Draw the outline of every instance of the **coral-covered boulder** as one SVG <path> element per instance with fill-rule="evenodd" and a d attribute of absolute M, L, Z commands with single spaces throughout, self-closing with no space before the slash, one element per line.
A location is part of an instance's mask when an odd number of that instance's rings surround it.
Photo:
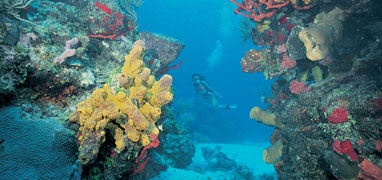
<path fill-rule="evenodd" d="M 5 147 L 0 152 L 0 165 L 1 179 L 70 179 L 70 175 L 74 171 L 72 166 L 75 162 L 77 145 L 74 136 L 58 122 L 54 119 L 42 119 L 36 118 L 32 120 L 27 120 L 22 117 L 23 113 L 19 107 L 9 107 L 0 109 L 0 141 L 5 140 L 0 144 Z"/>
<path fill-rule="evenodd" d="M 267 57 L 265 52 L 267 51 L 265 50 L 259 50 L 251 49 L 245 53 L 245 56 L 241 59 L 241 63 L 242 71 L 245 72 L 260 72 L 264 71 L 264 64 L 262 63 L 266 63 L 265 61 Z"/>
<path fill-rule="evenodd" d="M 178 40 L 161 34 L 157 34 L 148 32 L 141 32 L 139 33 L 140 39 L 142 39 L 145 43 L 145 47 L 147 55 L 151 56 L 154 60 L 150 63 L 150 68 L 153 72 L 154 74 L 159 70 L 164 67 L 167 67 L 170 63 L 174 62 L 184 47 L 184 43 Z"/>

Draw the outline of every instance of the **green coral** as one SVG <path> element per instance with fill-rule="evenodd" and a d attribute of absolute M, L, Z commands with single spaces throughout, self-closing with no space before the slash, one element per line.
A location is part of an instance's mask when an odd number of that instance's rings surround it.
<path fill-rule="evenodd" d="M 26 53 L 29 51 L 22 46 L 18 45 L 16 46 L 15 47 L 15 51 L 19 53 Z"/>
<path fill-rule="evenodd" d="M 324 132 L 329 134 L 331 137 L 335 137 L 337 139 L 341 141 L 345 141 L 349 139 L 362 139 L 360 134 L 355 130 L 356 126 L 356 120 L 352 119 L 350 119 L 346 122 L 340 123 L 339 124 L 323 123 L 318 124 L 318 125 Z M 352 117 L 350 116 L 349 116 L 350 118 Z"/>

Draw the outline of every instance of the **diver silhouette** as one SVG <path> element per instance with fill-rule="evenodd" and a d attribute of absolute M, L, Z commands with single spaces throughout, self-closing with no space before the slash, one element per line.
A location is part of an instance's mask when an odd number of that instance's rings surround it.
<path fill-rule="evenodd" d="M 192 78 L 194 87 L 195 87 L 196 93 L 199 94 L 205 99 L 211 102 L 213 106 L 224 109 L 232 109 L 236 108 L 236 105 L 223 105 L 218 103 L 217 101 L 217 97 L 221 98 L 222 96 L 219 94 L 213 89 L 211 87 L 207 82 L 205 79 L 205 78 L 198 74 L 193 74 Z"/>

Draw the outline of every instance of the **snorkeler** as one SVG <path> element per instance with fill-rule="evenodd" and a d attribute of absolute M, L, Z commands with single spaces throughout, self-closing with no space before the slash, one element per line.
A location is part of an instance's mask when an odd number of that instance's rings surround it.
<path fill-rule="evenodd" d="M 236 108 L 236 105 L 226 105 L 218 104 L 216 98 L 219 97 L 221 98 L 222 96 L 218 94 L 215 90 L 213 90 L 202 76 L 198 74 L 194 74 L 192 77 L 193 83 L 197 94 L 199 94 L 204 98 L 211 102 L 213 105 L 213 106 L 224 109 L 232 109 Z"/>

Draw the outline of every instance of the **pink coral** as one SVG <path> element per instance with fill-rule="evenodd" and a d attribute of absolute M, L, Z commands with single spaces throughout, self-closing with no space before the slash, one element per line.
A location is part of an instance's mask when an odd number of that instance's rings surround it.
<path fill-rule="evenodd" d="M 65 58 L 73 56 L 75 53 L 75 49 L 68 49 L 64 51 L 61 56 L 54 58 L 54 61 L 52 62 L 56 63 L 60 63 L 64 62 Z"/>
<path fill-rule="evenodd" d="M 285 43 L 280 45 L 277 47 L 277 54 L 281 54 L 286 52 L 287 50 Z"/>
<path fill-rule="evenodd" d="M 67 41 L 66 42 L 65 50 L 70 49 L 70 47 L 78 43 L 78 39 L 75 37 Z"/>
<path fill-rule="evenodd" d="M 382 150 L 382 139 L 378 139 L 375 144 L 375 150 L 380 151 Z"/>
<path fill-rule="evenodd" d="M 382 98 L 374 98 L 374 100 L 377 105 L 377 110 L 382 110 Z"/>
<path fill-rule="evenodd" d="M 61 56 L 54 58 L 53 62 L 56 63 L 60 63 L 64 62 L 65 58 L 73 56 L 75 53 L 75 49 L 70 49 L 70 47 L 78 43 L 78 39 L 75 37 L 67 41 L 66 42 L 65 51 L 63 52 Z"/>
<path fill-rule="evenodd" d="M 335 140 L 332 145 L 333 150 L 339 154 L 344 154 L 348 155 L 350 159 L 357 161 L 359 160 L 358 156 L 354 150 L 350 141 L 350 140 L 343 141 Z"/>
<path fill-rule="evenodd" d="M 301 90 L 302 91 L 306 92 L 310 90 L 310 87 L 307 87 L 305 83 L 297 81 L 298 80 L 295 80 L 291 81 L 289 85 L 289 89 L 292 93 L 296 94 L 300 94 Z"/>
<path fill-rule="evenodd" d="M 336 124 L 348 121 L 348 117 L 349 115 L 347 113 L 348 109 L 347 108 L 345 109 L 338 109 L 340 108 L 333 110 L 328 120 L 329 120 L 330 123 L 335 124 Z"/>
<path fill-rule="evenodd" d="M 360 163 L 360 167 L 362 171 L 362 176 L 363 174 L 364 179 L 377 180 L 382 180 L 382 169 L 379 167 L 373 164 L 373 163 L 366 159 L 362 159 L 364 160 Z"/>
<path fill-rule="evenodd" d="M 296 61 L 292 60 L 288 55 L 289 54 L 285 53 L 283 55 L 283 60 L 281 65 L 282 69 L 288 69 L 292 68 L 296 66 Z"/>

